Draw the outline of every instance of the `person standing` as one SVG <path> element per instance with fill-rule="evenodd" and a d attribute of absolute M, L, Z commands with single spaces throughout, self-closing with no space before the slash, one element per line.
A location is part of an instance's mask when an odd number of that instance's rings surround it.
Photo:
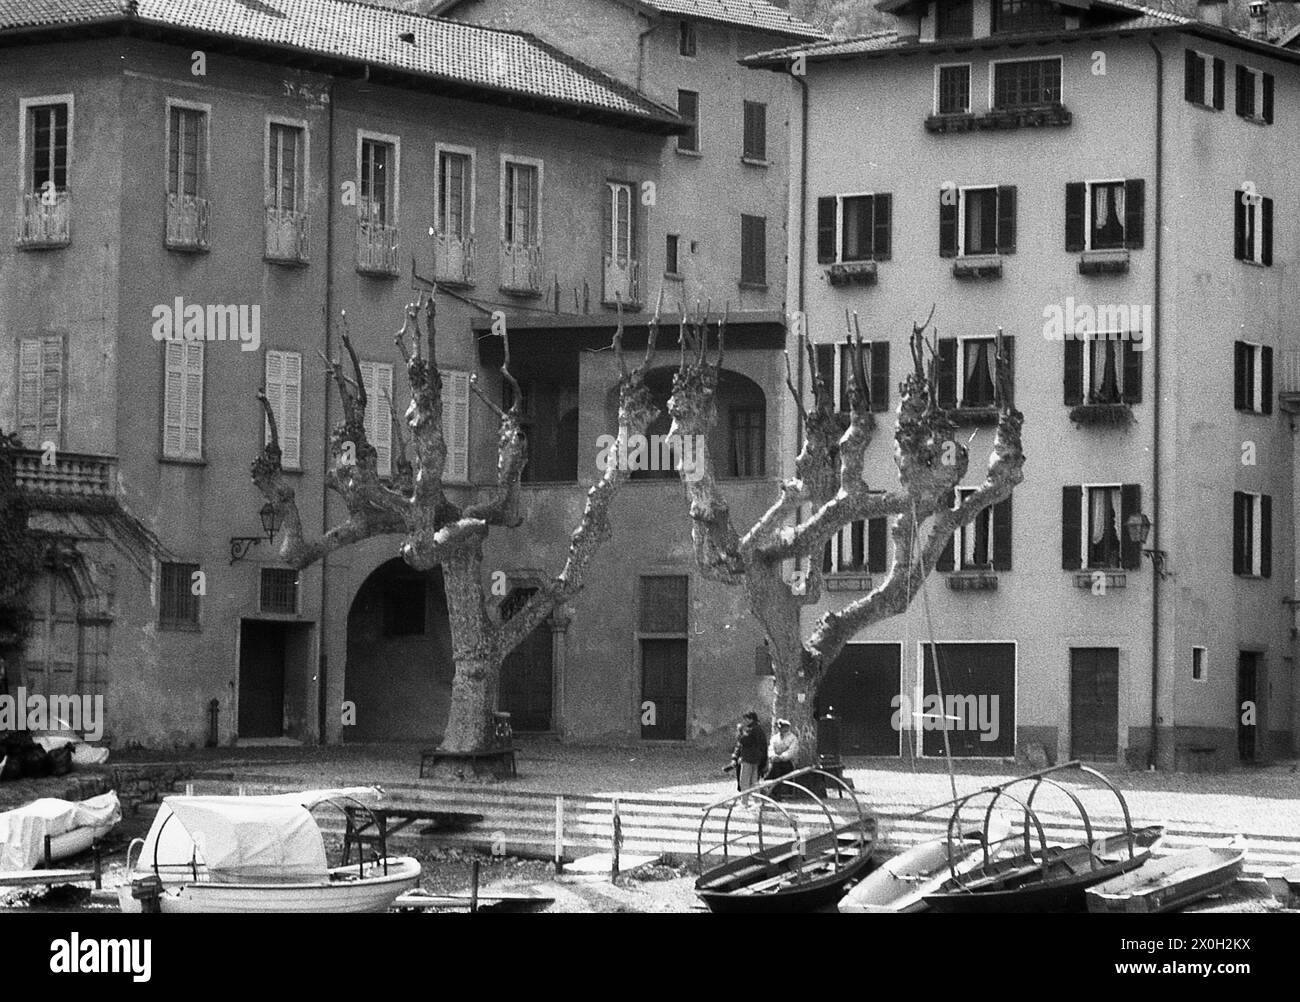
<path fill-rule="evenodd" d="M 732 757 L 736 770 L 738 790 L 744 791 L 756 785 L 760 780 L 766 765 L 767 753 L 767 736 L 759 723 L 756 712 L 749 711 L 743 715 Z M 743 806 L 748 807 L 750 799 L 746 796 L 742 801 Z"/>
<path fill-rule="evenodd" d="M 799 742 L 791 727 L 790 721 L 782 718 L 776 721 L 769 749 L 770 766 L 765 778 L 769 780 L 777 779 L 794 771 L 799 751 Z M 784 793 L 782 786 L 773 787 L 772 793 L 773 799 L 781 799 Z"/>

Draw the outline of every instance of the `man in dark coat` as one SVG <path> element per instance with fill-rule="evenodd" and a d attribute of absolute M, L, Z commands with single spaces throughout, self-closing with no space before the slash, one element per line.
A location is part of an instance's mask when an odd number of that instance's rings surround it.
<path fill-rule="evenodd" d="M 760 782 L 766 768 L 768 740 L 755 712 L 749 710 L 744 716 L 738 729 L 736 745 L 732 757 L 736 770 L 738 790 L 746 790 Z M 741 803 L 748 807 L 749 799 L 747 796 Z"/>

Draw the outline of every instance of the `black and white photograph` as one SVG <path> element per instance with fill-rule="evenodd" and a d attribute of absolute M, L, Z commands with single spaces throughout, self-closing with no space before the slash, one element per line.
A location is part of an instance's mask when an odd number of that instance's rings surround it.
<path fill-rule="evenodd" d="M 574 957 L 653 942 L 634 915 L 738 915 L 692 922 L 707 971 L 815 976 L 795 955 L 860 964 L 865 951 L 903 963 L 880 989 L 978 965 L 989 988 L 1208 983 L 1218 996 L 1294 970 L 1282 939 L 1300 908 L 1300 60 L 1300 1 L 1214 0 L 0 0 L 0 928 L 6 984 L 189 987 L 200 969 L 212 988 L 318 984 L 390 992 L 429 955 L 476 982 L 524 942 L 561 979 Z M 803 915 L 962 914 L 960 919 L 828 920 Z"/>

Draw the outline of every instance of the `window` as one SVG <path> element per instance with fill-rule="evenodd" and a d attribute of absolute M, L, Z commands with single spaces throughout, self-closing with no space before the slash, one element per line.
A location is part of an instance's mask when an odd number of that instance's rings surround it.
<path fill-rule="evenodd" d="M 1241 492 L 1234 492 L 1233 555 L 1233 573 L 1238 576 L 1267 578 L 1271 577 L 1271 496 L 1267 495 Z"/>
<path fill-rule="evenodd" d="M 1199 646 L 1192 646 L 1192 658 L 1191 673 L 1193 681 L 1206 681 L 1206 670 L 1207 648 Z"/>
<path fill-rule="evenodd" d="M 473 171 L 472 154 L 441 149 L 438 156 L 438 181 L 436 219 L 436 230 L 444 236 L 464 240 L 473 233 Z"/>
<path fill-rule="evenodd" d="M 1144 208 L 1145 200 L 1144 179 L 1131 179 L 1066 183 L 1066 251 L 1072 252 L 1113 249 L 1138 249 L 1144 245 Z"/>
<path fill-rule="evenodd" d="M 887 193 L 829 196 L 818 198 L 818 262 L 823 263 L 837 263 L 889 259 L 891 255 L 892 213 L 892 195 Z"/>
<path fill-rule="evenodd" d="M 426 580 L 422 577 L 404 575 L 387 579 L 383 587 L 383 634 L 388 637 L 424 635 L 426 629 Z"/>
<path fill-rule="evenodd" d="M 741 215 L 741 269 L 740 284 L 750 286 L 765 286 L 767 281 L 766 272 L 766 218 L 759 216 Z"/>
<path fill-rule="evenodd" d="M 1012 499 L 1008 498 L 998 503 L 982 509 L 971 522 L 956 529 L 951 543 L 939 557 L 935 568 L 942 571 L 963 570 L 985 570 L 1010 571 L 1011 564 Z M 975 492 L 977 488 L 959 488 L 951 500 L 954 510 Z"/>
<path fill-rule="evenodd" d="M 1185 100 L 1204 107 L 1222 110 L 1224 106 L 1224 88 L 1225 66 L 1224 60 L 1192 50 L 1185 50 Z"/>
<path fill-rule="evenodd" d="M 388 363 L 362 361 L 360 365 L 363 385 L 367 398 L 365 417 L 365 430 L 367 439 L 376 451 L 376 468 L 379 476 L 388 477 L 392 475 L 392 423 L 395 406 L 392 400 L 393 386 L 393 366 Z"/>
<path fill-rule="evenodd" d="M 18 418 L 18 434 L 27 448 L 38 449 L 47 441 L 54 443 L 56 447 L 61 446 L 61 417 L 64 379 L 63 368 L 63 338 L 57 334 L 37 338 L 22 338 L 19 345 Z"/>
<path fill-rule="evenodd" d="M 888 519 L 883 517 L 854 521 L 842 527 L 826 544 L 823 555 L 823 573 L 884 573 L 887 567 L 887 539 Z"/>
<path fill-rule="evenodd" d="M 1273 380 L 1273 348 L 1239 340 L 1234 343 L 1234 408 L 1239 411 L 1261 414 L 1272 414 Z"/>
<path fill-rule="evenodd" d="M 935 35 L 936 39 L 958 38 L 970 38 L 973 33 L 973 0 L 947 0 L 939 3 L 936 14 Z"/>
<path fill-rule="evenodd" d="M 996 363 L 995 338 L 962 338 L 963 362 L 963 391 L 960 406 L 969 408 L 990 407 L 995 405 Z"/>
<path fill-rule="evenodd" d="M 49 192 L 66 192 L 68 188 L 68 172 L 71 106 L 71 97 L 64 101 L 26 105 L 27 148 L 24 152 L 28 166 L 24 187 L 24 194 L 45 194 Z"/>
<path fill-rule="evenodd" d="M 1134 339 L 1131 332 L 1108 332 L 1086 341 L 1074 339 L 1065 341 L 1065 405 L 1137 403 L 1142 401 L 1142 342 Z"/>
<path fill-rule="evenodd" d="M 742 157 L 746 160 L 765 162 L 767 158 L 766 145 L 766 104 L 746 100 L 743 104 L 743 136 Z"/>
<path fill-rule="evenodd" d="M 677 150 L 691 152 L 698 152 L 700 148 L 700 142 L 698 122 L 699 96 L 697 92 L 686 90 L 679 90 L 677 107 L 678 113 L 690 126 L 689 130 L 678 137 Z"/>
<path fill-rule="evenodd" d="M 281 462 L 284 469 L 293 470 L 301 469 L 301 357 L 300 353 L 267 350 L 265 366 L 265 394 L 275 419 L 282 456 Z M 270 422 L 266 421 L 264 432 L 266 443 L 270 441 Z"/>
<path fill-rule="evenodd" d="M 395 141 L 362 135 L 360 139 L 358 208 L 361 219 L 367 223 L 383 226 L 397 225 L 397 145 Z"/>
<path fill-rule="evenodd" d="M 285 212 L 296 212 L 305 210 L 306 203 L 303 189 L 305 152 L 305 129 L 299 126 L 270 121 L 268 131 L 266 193 L 266 207 Z"/>
<path fill-rule="evenodd" d="M 162 562 L 159 598 L 160 615 L 159 628 L 165 630 L 197 630 L 199 626 L 199 596 L 194 593 L 194 576 L 199 570 L 199 564 Z"/>
<path fill-rule="evenodd" d="M 992 30 L 996 33 L 1024 32 L 1063 28 L 1065 24 L 1063 14 L 1057 5 L 1046 0 L 993 0 L 992 9 Z"/>
<path fill-rule="evenodd" d="M 165 367 L 163 421 L 163 457 L 171 459 L 202 460 L 202 451 L 204 357 L 204 341 L 165 341 Z"/>
<path fill-rule="evenodd" d="M 688 628 L 688 578 L 684 576 L 643 576 L 641 580 L 639 622 L 639 632 L 643 634 L 657 634 L 686 635 Z"/>
<path fill-rule="evenodd" d="M 625 268 L 633 256 L 636 241 L 635 232 L 635 205 L 632 185 L 624 182 L 607 181 L 604 193 L 603 208 L 605 219 L 604 253 L 610 263 L 615 263 L 621 268 Z M 629 289 L 625 283 L 622 297 L 625 302 L 629 300 Z M 613 295 L 608 298 L 613 301 Z"/>
<path fill-rule="evenodd" d="M 1062 492 L 1062 565 L 1064 569 L 1136 570 L 1140 567 L 1141 546 L 1129 538 L 1125 525 L 1130 516 L 1138 514 L 1141 508 L 1141 488 L 1137 484 L 1067 485 Z"/>
<path fill-rule="evenodd" d="M 670 276 L 676 276 L 680 275 L 679 260 L 679 236 L 675 234 L 667 234 L 665 250 L 665 273 Z"/>
<path fill-rule="evenodd" d="M 172 103 L 169 108 L 168 161 L 167 193 L 180 198 L 197 198 L 206 196 L 208 115 L 205 110 Z"/>
<path fill-rule="evenodd" d="M 504 237 L 507 244 L 522 247 L 534 247 L 540 244 L 540 182 L 538 165 L 508 160 L 505 163 L 505 188 L 503 205 L 504 217 Z"/>
<path fill-rule="evenodd" d="M 470 432 L 470 372 L 444 370 L 441 374 L 443 379 L 442 408 L 443 434 L 447 450 L 447 454 L 443 474 L 444 484 L 469 484 L 469 471 L 468 467 Z"/>
<path fill-rule="evenodd" d="M 1273 123 L 1274 109 L 1274 76 L 1260 70 L 1238 64 L 1236 68 L 1236 115 L 1268 124 Z"/>
<path fill-rule="evenodd" d="M 1044 59 L 993 63 L 993 94 L 992 107 L 996 110 L 1002 110 L 1039 107 L 1062 103 L 1062 61 L 1059 57 Z"/>
<path fill-rule="evenodd" d="M 1267 266 L 1272 266 L 1273 250 L 1273 199 L 1262 196 L 1252 189 L 1241 189 L 1234 192 L 1234 255 L 1236 259 Z"/>
<path fill-rule="evenodd" d="M 849 378 L 852 362 L 852 355 L 848 344 L 822 344 L 815 347 L 818 370 L 822 377 L 829 380 L 835 405 L 839 412 L 846 413 L 851 410 L 848 391 Z M 888 411 L 889 407 L 889 366 L 890 346 L 888 341 L 863 342 L 863 354 L 869 409 L 874 412 Z"/>
<path fill-rule="evenodd" d="M 750 407 L 730 409 L 730 476 L 735 477 L 762 477 L 765 472 L 765 414 L 762 408 Z"/>
<path fill-rule="evenodd" d="M 971 109 L 970 102 L 970 82 L 971 68 L 969 64 L 937 67 L 936 104 L 936 113 L 941 115 L 969 113 Z"/>
<path fill-rule="evenodd" d="M 1016 229 L 1016 186 L 955 188 L 946 185 L 940 192 L 940 255 L 946 257 L 1014 253 Z"/>
<path fill-rule="evenodd" d="M 683 20 L 678 22 L 678 38 L 679 54 L 686 57 L 695 57 L 697 53 L 697 39 L 696 26 L 691 21 Z"/>
<path fill-rule="evenodd" d="M 297 613 L 298 581 L 298 572 L 287 568 L 262 568 L 260 574 L 259 605 L 260 611 L 264 613 L 293 614 Z"/>

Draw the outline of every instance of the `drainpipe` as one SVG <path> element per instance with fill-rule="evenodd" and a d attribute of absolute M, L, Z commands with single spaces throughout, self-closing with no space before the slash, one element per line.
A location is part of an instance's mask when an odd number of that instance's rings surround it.
<path fill-rule="evenodd" d="M 657 24 L 647 17 L 649 25 L 646 29 L 638 33 L 637 40 L 638 53 L 637 54 L 638 60 L 636 80 L 636 91 L 641 92 L 643 84 L 643 76 L 645 56 L 645 39 L 656 30 Z"/>
<path fill-rule="evenodd" d="M 334 266 L 334 210 L 336 186 L 334 169 L 336 77 L 331 76 L 328 91 L 326 221 L 324 323 L 325 355 L 332 359 L 332 329 Z M 317 689 L 318 709 L 318 733 L 317 744 L 327 744 L 328 691 L 327 662 L 328 576 L 327 569 L 328 553 L 321 558 L 321 574 Z M 322 501 L 322 536 L 329 531 L 328 518 L 329 490 L 324 476 L 325 464 L 329 461 L 331 438 L 330 409 L 331 388 L 329 376 L 326 376 L 323 408 Z"/>
<path fill-rule="evenodd" d="M 1160 330 L 1163 164 L 1162 128 L 1163 124 L 1163 54 L 1153 39 L 1147 38 L 1156 60 L 1154 225 L 1153 242 L 1153 330 L 1154 346 L 1148 344 L 1148 350 L 1152 350 L 1152 418 L 1153 432 L 1152 447 L 1151 550 L 1159 551 L 1160 513 L 1160 444 L 1161 364 L 1159 358 L 1162 340 Z M 1151 709 L 1151 738 L 1149 756 L 1149 769 L 1154 770 L 1159 768 L 1159 703 L 1160 577 L 1152 560 Z"/>
<path fill-rule="evenodd" d="M 808 141 L 807 137 L 809 96 L 807 81 L 792 72 L 791 77 L 801 90 L 800 174 L 798 212 L 797 289 L 797 310 L 802 314 L 805 308 L 805 275 L 807 195 Z M 804 383 L 805 352 L 797 350 L 797 387 L 801 400 Z M 797 436 L 802 434 L 802 406 L 797 410 Z M 804 328 L 806 334 L 808 329 L 805 315 Z"/>

